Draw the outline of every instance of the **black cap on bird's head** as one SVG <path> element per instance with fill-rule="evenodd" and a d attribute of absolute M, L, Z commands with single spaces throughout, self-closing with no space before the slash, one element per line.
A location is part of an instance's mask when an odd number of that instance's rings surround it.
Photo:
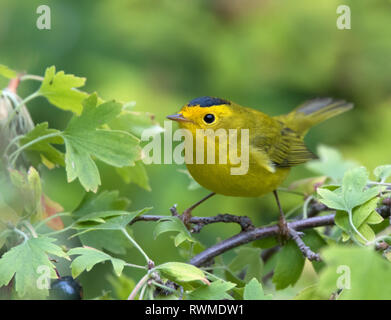
<path fill-rule="evenodd" d="M 193 106 L 208 107 L 220 105 L 226 104 L 224 105 L 229 105 L 231 104 L 229 101 L 219 98 L 208 96 L 202 96 L 204 97 L 199 97 L 192 100 L 186 105 L 190 107 Z"/>

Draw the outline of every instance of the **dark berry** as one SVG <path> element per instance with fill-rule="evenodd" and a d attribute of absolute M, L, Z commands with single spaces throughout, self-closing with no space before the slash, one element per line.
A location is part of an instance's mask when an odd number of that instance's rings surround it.
<path fill-rule="evenodd" d="M 66 276 L 52 281 L 51 286 L 50 292 L 49 299 L 56 300 L 82 300 L 82 287 L 70 276 Z"/>

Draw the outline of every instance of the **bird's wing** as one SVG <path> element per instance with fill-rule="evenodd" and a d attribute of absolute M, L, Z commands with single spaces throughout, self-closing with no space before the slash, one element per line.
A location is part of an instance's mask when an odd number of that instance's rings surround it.
<path fill-rule="evenodd" d="M 253 151 L 253 155 L 259 164 L 260 162 L 269 172 L 274 172 L 276 167 L 280 167 L 283 168 L 295 166 L 306 162 L 310 160 L 318 157 L 306 148 L 302 136 L 290 128 L 282 127 L 279 134 L 274 135 L 273 139 L 262 137 L 255 137 L 251 142 L 254 147 Z M 257 154 L 258 151 L 261 154 Z"/>

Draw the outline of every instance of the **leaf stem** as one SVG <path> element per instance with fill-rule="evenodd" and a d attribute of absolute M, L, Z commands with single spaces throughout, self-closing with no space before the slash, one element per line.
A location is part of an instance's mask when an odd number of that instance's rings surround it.
<path fill-rule="evenodd" d="M 370 181 L 369 180 L 368 185 L 377 185 L 391 187 L 391 183 L 379 182 Z"/>
<path fill-rule="evenodd" d="M 13 111 L 8 118 L 6 124 L 5 122 L 5 126 L 8 126 L 11 122 L 12 120 L 15 116 L 20 110 L 23 106 L 24 105 L 40 95 L 39 91 L 36 91 L 21 101 L 19 103 L 14 109 Z"/>
<path fill-rule="evenodd" d="M 178 292 L 174 289 L 159 283 L 156 281 L 152 280 L 151 283 L 157 287 L 158 287 L 165 290 L 170 292 L 172 293 L 176 293 Z"/>
<path fill-rule="evenodd" d="M 19 135 L 15 137 L 9 142 L 9 143 L 5 149 L 4 151 L 4 155 L 6 155 L 7 154 L 9 150 L 12 146 L 14 144 L 22 138 L 25 136 L 23 135 Z"/>
<path fill-rule="evenodd" d="M 308 217 L 308 206 L 311 201 L 313 198 L 313 196 L 309 196 L 305 201 L 303 205 L 303 219 L 307 219 Z"/>
<path fill-rule="evenodd" d="M 24 239 L 23 243 L 27 241 L 29 238 L 24 232 L 16 228 L 14 228 L 13 231 L 18 234 L 22 236 Z"/>
<path fill-rule="evenodd" d="M 44 77 L 36 75 L 35 75 L 28 74 L 24 75 L 20 77 L 20 81 L 31 80 L 41 81 L 41 83 L 44 79 Z"/>
<path fill-rule="evenodd" d="M 144 294 L 146 289 L 148 285 L 147 283 L 145 284 L 144 284 L 142 288 L 139 296 L 139 300 L 143 300 Z"/>
<path fill-rule="evenodd" d="M 23 223 L 29 231 L 34 238 L 37 238 L 38 236 L 34 228 L 29 221 L 25 220 L 24 219 Z"/>
<path fill-rule="evenodd" d="M 120 229 L 122 232 L 127 238 L 136 248 L 144 257 L 145 258 L 148 265 L 150 265 L 152 261 L 153 264 L 153 262 L 144 251 L 138 244 L 128 233 L 125 228 L 122 228 Z"/>
<path fill-rule="evenodd" d="M 148 268 L 144 266 L 137 265 L 129 263 L 126 263 L 125 266 L 135 268 L 147 270 Z"/>
<path fill-rule="evenodd" d="M 349 222 L 354 231 L 359 235 L 361 239 L 365 241 L 365 243 L 368 243 L 368 240 L 361 234 L 353 223 L 352 215 L 352 211 L 350 210 L 347 211 L 348 214 Z"/>
<path fill-rule="evenodd" d="M 148 280 L 150 276 L 150 273 L 146 273 L 136 285 L 128 297 L 128 300 L 134 300 L 138 292 Z"/>
<path fill-rule="evenodd" d="M 50 236 L 62 233 L 63 232 L 67 231 L 73 228 L 74 224 L 72 222 L 72 224 L 60 230 L 53 231 L 53 232 L 44 233 L 41 235 Z"/>
<path fill-rule="evenodd" d="M 42 136 L 41 136 L 27 143 L 20 147 L 10 155 L 10 162 L 12 167 L 13 167 L 20 153 L 27 148 L 36 143 L 46 139 L 62 135 L 62 132 L 57 132 L 49 134 Z"/>
<path fill-rule="evenodd" d="M 58 217 L 65 216 L 69 216 L 72 214 L 69 212 L 61 212 L 50 216 L 42 220 L 38 223 L 35 226 L 36 231 L 38 229 L 52 219 Z"/>

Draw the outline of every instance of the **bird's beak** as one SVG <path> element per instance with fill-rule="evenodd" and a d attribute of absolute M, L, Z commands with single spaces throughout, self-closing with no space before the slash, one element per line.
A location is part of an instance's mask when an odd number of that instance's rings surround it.
<path fill-rule="evenodd" d="M 168 115 L 167 118 L 174 121 L 183 122 L 190 122 L 192 121 L 184 117 L 181 113 L 178 113 L 173 115 Z"/>

